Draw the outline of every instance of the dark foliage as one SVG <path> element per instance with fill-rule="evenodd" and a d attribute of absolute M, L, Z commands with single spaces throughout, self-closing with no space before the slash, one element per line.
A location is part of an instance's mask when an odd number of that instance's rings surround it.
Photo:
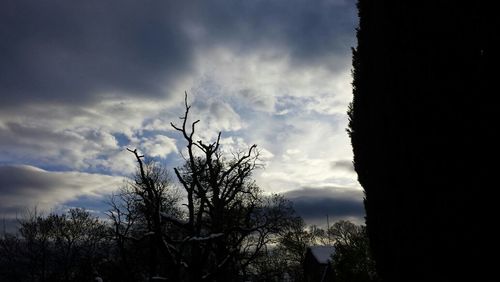
<path fill-rule="evenodd" d="M 492 195 L 495 179 L 495 163 L 498 156 L 498 126 L 494 119 L 499 104 L 493 96 L 498 64 L 498 19 L 492 6 L 484 1 L 467 2 L 445 1 L 378 1 L 360 0 L 358 4 L 360 20 L 357 49 L 353 50 L 354 98 L 349 112 L 350 120 L 349 130 L 354 152 L 354 164 L 361 184 L 365 190 L 366 223 L 379 274 L 386 281 L 454 281 L 465 278 L 471 281 L 486 281 L 496 271 L 491 258 L 497 254 L 498 241 L 495 232 L 485 231 L 485 227 L 495 222 L 495 199 Z"/>

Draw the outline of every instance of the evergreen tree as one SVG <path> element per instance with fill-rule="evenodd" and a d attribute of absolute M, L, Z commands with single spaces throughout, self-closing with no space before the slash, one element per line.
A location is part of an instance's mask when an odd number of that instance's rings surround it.
<path fill-rule="evenodd" d="M 449 1 L 374 1 L 360 0 L 358 4 L 360 20 L 358 32 L 358 46 L 353 52 L 353 101 L 349 112 L 350 120 L 349 131 L 353 147 L 355 168 L 365 192 L 366 224 L 379 274 L 385 281 L 453 281 L 464 277 L 478 281 L 491 275 L 494 268 L 487 256 L 495 254 L 497 244 L 493 234 L 479 231 L 494 221 L 494 199 L 489 195 L 494 181 L 494 167 L 487 164 L 497 156 L 498 128 L 494 119 L 498 103 L 488 95 L 492 89 L 498 61 L 496 37 L 498 33 L 498 25 L 491 6 L 483 2 L 466 4 Z"/>

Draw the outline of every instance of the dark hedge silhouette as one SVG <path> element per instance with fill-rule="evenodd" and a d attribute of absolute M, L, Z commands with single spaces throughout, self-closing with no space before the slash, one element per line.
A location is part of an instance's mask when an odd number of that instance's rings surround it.
<path fill-rule="evenodd" d="M 358 32 L 358 46 L 353 51 L 353 101 L 349 111 L 350 121 L 349 128 L 354 154 L 354 164 L 365 193 L 366 223 L 379 275 L 386 281 L 454 281 L 460 278 L 472 281 L 488 281 L 495 271 L 495 266 L 490 257 L 498 254 L 498 235 L 491 227 L 496 218 L 496 198 L 491 195 L 494 188 L 498 147 L 498 125 L 495 120 L 498 103 L 493 96 L 498 64 L 498 18 L 491 5 L 478 0 L 466 3 L 451 1 L 379 1 L 360 0 L 358 4 L 360 21 Z"/>

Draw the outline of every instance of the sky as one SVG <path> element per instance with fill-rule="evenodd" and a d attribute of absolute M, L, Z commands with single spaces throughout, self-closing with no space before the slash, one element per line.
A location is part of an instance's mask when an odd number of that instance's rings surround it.
<path fill-rule="evenodd" d="M 170 127 L 170 122 L 177 122 L 183 113 L 184 91 L 188 93 L 192 116 L 200 120 L 197 138 L 212 141 L 221 130 L 224 148 L 230 150 L 244 149 L 257 143 L 266 167 L 255 172 L 255 180 L 265 193 L 281 193 L 294 202 L 295 209 L 310 224 L 325 225 L 327 214 L 330 220 L 347 219 L 360 223 L 364 222 L 363 193 L 352 166 L 352 151 L 347 133 L 347 107 L 352 97 L 351 80 L 351 47 L 355 46 L 356 10 L 354 0 L 252 0 L 168 1 L 96 0 L 74 1 L 2 0 L 0 7 L 0 216 L 5 219 L 13 219 L 20 216 L 27 207 L 45 211 L 61 211 L 73 207 L 84 207 L 99 215 L 108 208 L 105 203 L 110 194 L 121 186 L 135 170 L 134 158 L 125 148 L 134 148 L 171 168 L 181 164 L 180 153 L 186 145 L 180 135 Z"/>

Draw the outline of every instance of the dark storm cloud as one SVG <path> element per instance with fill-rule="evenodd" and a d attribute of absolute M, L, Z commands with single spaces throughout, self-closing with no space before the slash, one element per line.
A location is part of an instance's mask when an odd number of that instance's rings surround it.
<path fill-rule="evenodd" d="M 38 196 L 48 193 L 54 185 L 54 179 L 49 175 L 44 173 L 40 170 L 27 166 L 0 166 L 0 215 L 10 217 L 14 214 L 20 213 L 26 208 L 32 208 L 36 205 Z"/>
<path fill-rule="evenodd" d="M 306 222 L 318 224 L 325 223 L 327 214 L 331 220 L 335 220 L 345 218 L 355 218 L 361 221 L 365 214 L 363 203 L 363 195 L 362 191 L 344 188 L 328 187 L 330 188 L 304 188 L 284 193 L 284 196 L 292 201 L 295 209 L 298 214 L 303 217 Z"/>
<path fill-rule="evenodd" d="M 291 54 L 292 61 L 311 64 L 329 54 L 345 56 L 353 42 L 353 30 L 355 23 L 355 9 L 353 1 L 317 0 L 235 1 L 231 0 L 201 1 L 100 1 L 96 0 L 78 1 L 47 1 L 5 0 L 0 5 L 0 90 L 2 94 L 1 108 L 26 103 L 93 103 L 104 99 L 103 94 L 114 95 L 143 95 L 154 97 L 165 95 L 169 85 L 192 70 L 194 48 L 200 46 L 221 45 L 237 49 L 241 52 L 251 52 L 260 47 L 280 49 Z"/>
<path fill-rule="evenodd" d="M 42 210 L 46 211 L 56 206 L 76 199 L 81 196 L 86 195 L 94 198 L 114 190 L 123 183 L 123 178 L 95 174 L 72 172 L 49 172 L 32 166 L 22 165 L 6 165 L 0 167 L 0 216 L 10 218 L 22 212 L 27 208 L 33 208 L 36 206 Z"/>
<path fill-rule="evenodd" d="M 43 193 L 52 187 L 54 183 L 50 175 L 42 173 L 42 170 L 38 170 L 32 167 L 26 166 L 0 166 L 0 184 L 2 195 L 7 196 L 14 194 L 19 194 L 29 196 L 31 191 L 37 190 Z"/>
<path fill-rule="evenodd" d="M 79 1 L 15 1 L 2 1 L 0 12 L 0 40 L 1 44 L 0 89 L 8 103 L 19 102 L 91 102 L 95 99 L 102 98 L 101 94 L 117 92 L 131 94 L 162 95 L 162 87 L 165 82 L 174 79 L 189 66 L 189 46 L 175 24 L 175 18 L 171 16 L 174 12 L 166 6 L 167 1 Z"/>

